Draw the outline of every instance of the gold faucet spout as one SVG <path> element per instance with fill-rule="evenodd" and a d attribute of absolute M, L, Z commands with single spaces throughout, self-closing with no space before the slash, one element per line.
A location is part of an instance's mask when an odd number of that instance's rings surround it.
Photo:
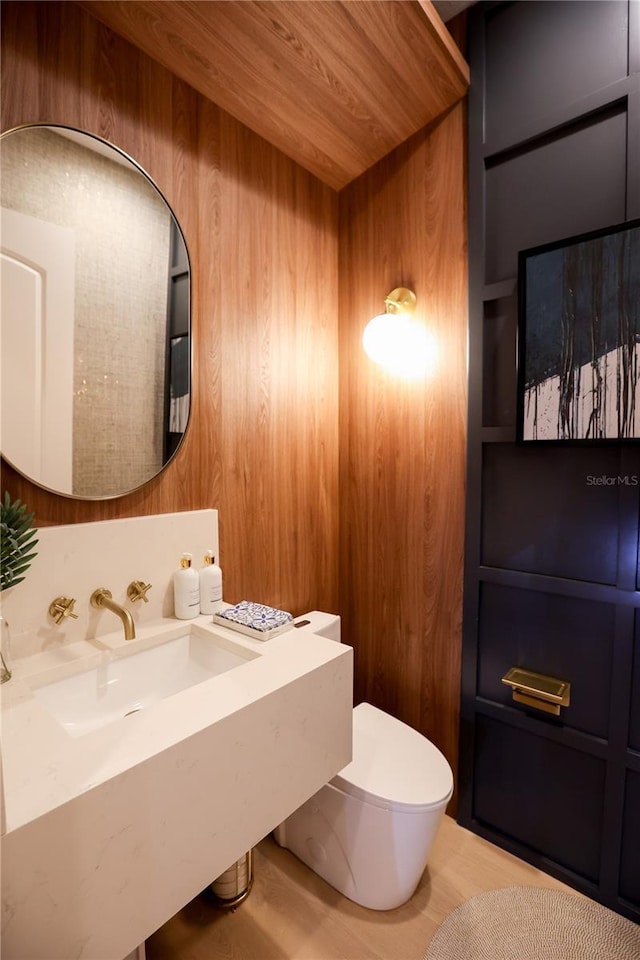
<path fill-rule="evenodd" d="M 112 599 L 111 591 L 104 588 L 99 588 L 92 594 L 90 602 L 93 607 L 99 609 L 104 608 L 108 609 L 117 615 L 123 624 L 125 640 L 135 639 L 135 627 L 133 619 L 130 612 Z"/>

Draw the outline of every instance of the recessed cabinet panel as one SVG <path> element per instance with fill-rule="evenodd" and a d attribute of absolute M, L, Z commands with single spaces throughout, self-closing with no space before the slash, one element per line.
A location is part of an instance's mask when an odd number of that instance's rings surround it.
<path fill-rule="evenodd" d="M 628 7 L 626 0 L 585 1 L 569 3 L 532 2 L 522 4 L 506 4 L 488 15 L 486 22 L 486 142 L 520 130 L 524 117 L 531 122 L 540 121 L 556 111 L 626 76 Z M 504 82 L 505 73 L 510 80 Z"/>
<path fill-rule="evenodd" d="M 547 715 L 514 702 L 510 688 L 500 681 L 510 667 L 517 666 L 571 682 L 570 705 L 560 709 L 560 722 L 575 729 L 606 739 L 608 727 L 614 616 L 613 606 L 566 597 L 484 583 L 481 590 L 479 640 L 478 692 L 480 696 L 543 717 Z"/>
<path fill-rule="evenodd" d="M 517 254 L 519 250 L 571 236 L 623 221 L 625 217 L 626 177 L 626 144 L 627 112 L 621 105 L 613 108 L 565 131 L 563 135 L 536 142 L 529 150 L 520 152 L 489 167 L 485 176 L 486 199 L 485 258 L 486 284 L 517 276 Z"/>
<path fill-rule="evenodd" d="M 615 584 L 618 546 L 619 454 L 618 449 L 593 446 L 580 447 L 497 444 L 488 444 L 484 446 L 483 471 L 482 563 L 489 566 L 607 584 Z"/>
<path fill-rule="evenodd" d="M 599 870 L 601 826 L 604 794 L 605 764 L 592 756 L 479 715 L 476 728 L 474 806 L 473 814 L 477 820 L 588 879 L 595 880 Z"/>
<path fill-rule="evenodd" d="M 628 770 L 626 783 L 620 877 L 620 895 L 625 899 L 640 907 L 640 774 Z"/>
<path fill-rule="evenodd" d="M 632 680 L 629 735 L 629 746 L 636 751 L 640 752 L 640 610 L 636 610 L 635 615 L 634 647 L 633 654 Z"/>
<path fill-rule="evenodd" d="M 608 227 L 638 216 L 640 4 L 634 0 L 495 0 L 470 6 L 467 36 L 472 78 L 469 112 L 469 292 L 470 351 L 468 477 L 459 821 L 615 910 L 640 920 L 640 606 L 633 612 L 640 590 L 640 444 L 516 442 L 518 297 L 515 292 L 519 251 Z M 570 701 L 557 715 L 540 713 L 533 704 L 514 701 L 512 691 L 499 681 L 513 666 L 571 682 Z M 537 682 L 520 674 L 513 683 Z"/>
<path fill-rule="evenodd" d="M 516 415 L 516 349 L 517 299 L 515 294 L 510 297 L 501 298 L 484 304 L 483 345 L 483 426 L 488 427 L 514 426 Z"/>

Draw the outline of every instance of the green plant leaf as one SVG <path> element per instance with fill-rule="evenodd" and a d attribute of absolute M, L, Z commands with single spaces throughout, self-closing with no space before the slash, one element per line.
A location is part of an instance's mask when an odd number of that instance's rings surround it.
<path fill-rule="evenodd" d="M 4 500 L 0 502 L 0 537 L 1 541 L 0 552 L 1 567 L 0 574 L 0 592 L 25 580 L 22 574 L 29 569 L 31 562 L 38 554 L 33 550 L 39 540 L 33 537 L 37 530 L 33 525 L 35 513 L 27 513 L 25 504 L 18 500 L 12 501 L 9 492 L 5 491 Z"/>

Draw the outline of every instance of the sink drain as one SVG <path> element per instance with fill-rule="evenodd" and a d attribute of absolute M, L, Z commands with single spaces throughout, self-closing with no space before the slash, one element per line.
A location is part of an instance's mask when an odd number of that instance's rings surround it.
<path fill-rule="evenodd" d="M 138 707 L 131 710 L 124 714 L 124 717 L 127 717 L 140 711 L 142 707 Z"/>

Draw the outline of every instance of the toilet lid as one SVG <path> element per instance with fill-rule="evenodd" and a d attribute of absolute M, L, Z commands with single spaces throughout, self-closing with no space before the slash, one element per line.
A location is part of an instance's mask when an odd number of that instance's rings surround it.
<path fill-rule="evenodd" d="M 414 729 L 367 703 L 362 703 L 353 710 L 353 760 L 331 780 L 331 784 L 344 792 L 380 807 L 415 812 L 420 812 L 448 801 L 453 791 L 453 775 L 446 758 L 432 743 Z"/>

